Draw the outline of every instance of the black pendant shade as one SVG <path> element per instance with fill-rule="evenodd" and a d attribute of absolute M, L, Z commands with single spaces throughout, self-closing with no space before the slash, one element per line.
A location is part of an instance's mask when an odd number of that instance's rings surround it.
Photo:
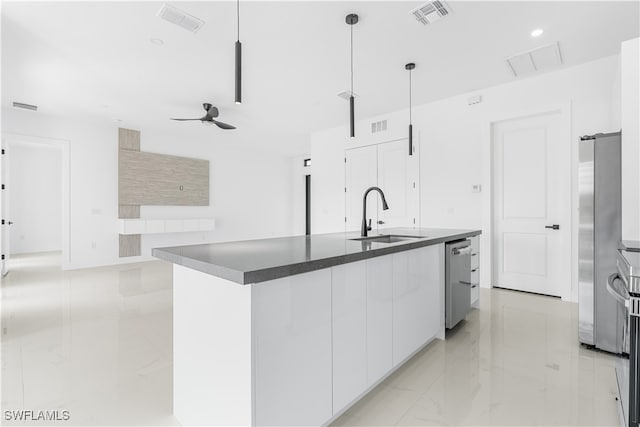
<path fill-rule="evenodd" d="M 242 44 L 238 39 L 235 43 L 235 101 L 237 104 L 241 104 L 241 76 Z"/>
<path fill-rule="evenodd" d="M 355 96 L 351 95 L 349 100 L 350 106 L 350 137 L 353 138 L 355 137 L 355 114 L 354 97 Z"/>
<path fill-rule="evenodd" d="M 355 101 L 353 87 L 353 26 L 358 22 L 359 18 L 357 14 L 348 14 L 345 19 L 346 23 L 350 26 L 350 58 L 351 80 L 351 86 L 349 102 L 350 108 L 350 137 L 353 138 L 355 137 Z"/>
<path fill-rule="evenodd" d="M 239 11 L 239 0 L 237 0 L 237 39 L 235 43 L 235 100 L 236 104 L 240 104 L 242 102 L 241 97 L 241 81 L 242 45 L 239 39 L 239 35 L 240 33 L 239 28 L 240 24 Z"/>
<path fill-rule="evenodd" d="M 409 155 L 412 156 L 413 154 L 413 138 L 412 115 L 412 88 L 411 73 L 414 68 L 415 70 L 415 63 L 407 63 L 404 68 L 409 71 L 409 122 L 408 133 Z"/>

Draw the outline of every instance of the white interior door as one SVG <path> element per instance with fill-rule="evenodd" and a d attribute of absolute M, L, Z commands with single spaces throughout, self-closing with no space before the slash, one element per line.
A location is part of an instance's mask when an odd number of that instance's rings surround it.
<path fill-rule="evenodd" d="M 346 210 L 345 215 L 346 227 L 346 231 L 353 231 L 360 230 L 362 218 L 362 201 L 363 195 L 366 189 L 372 186 L 377 186 L 377 150 L 375 145 L 345 150 L 345 204 Z M 367 201 L 367 215 L 368 219 L 372 219 L 372 227 L 377 223 L 378 194 L 376 192 L 369 195 Z"/>
<path fill-rule="evenodd" d="M 417 226 L 417 215 L 419 203 L 418 190 L 418 157 L 417 153 L 412 156 L 408 156 L 408 139 L 380 144 L 377 146 L 378 152 L 378 185 L 383 191 L 389 206 L 388 210 L 379 209 L 378 222 L 380 227 L 412 227 Z"/>
<path fill-rule="evenodd" d="M 9 240 L 10 234 L 9 226 L 10 220 L 8 214 L 9 203 L 8 190 L 4 188 L 0 191 L 0 215 L 2 220 L 0 227 L 0 250 L 2 255 L 0 262 L 0 273 L 3 278 L 8 272 L 7 266 L 10 253 L 9 252 L 10 244 Z M 8 189 L 8 161 L 6 160 L 8 157 L 8 148 L 5 143 L 3 137 L 1 147 L 3 153 L 0 157 L 0 182 Z"/>
<path fill-rule="evenodd" d="M 493 128 L 494 172 L 494 219 L 493 246 L 495 263 L 493 280 L 495 286 L 562 297 L 563 287 L 567 285 L 564 281 L 570 268 L 570 151 L 565 149 L 568 145 L 561 131 L 561 112 L 557 112 L 494 123 Z M 556 224 L 560 229 L 547 228 Z"/>

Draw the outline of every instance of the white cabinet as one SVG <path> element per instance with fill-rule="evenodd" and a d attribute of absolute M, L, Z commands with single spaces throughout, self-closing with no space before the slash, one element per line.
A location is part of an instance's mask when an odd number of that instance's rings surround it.
<path fill-rule="evenodd" d="M 274 426 L 297 425 L 319 425 L 332 417 L 332 388 L 331 269 L 324 269 L 252 285 L 253 313 L 255 414 L 254 424 Z"/>
<path fill-rule="evenodd" d="M 471 287 L 471 305 L 477 308 L 479 304 L 480 288 L 480 247 L 479 236 L 474 236 L 469 239 L 471 242 L 471 281 L 470 279 Z"/>
<path fill-rule="evenodd" d="M 389 206 L 388 210 L 378 209 L 378 220 L 383 221 L 383 227 L 416 227 L 419 216 L 419 195 L 418 191 L 419 175 L 419 169 L 418 155 L 408 156 L 408 139 L 386 143 L 378 144 L 378 185 L 384 192 Z"/>
<path fill-rule="evenodd" d="M 185 219 L 142 219 L 136 218 L 134 219 L 119 219 L 119 234 L 123 235 L 138 234 L 159 234 L 179 232 L 210 231 L 215 229 L 215 218 Z"/>
<path fill-rule="evenodd" d="M 333 403 L 334 415 L 360 395 L 365 390 L 377 382 L 393 368 L 392 359 L 392 256 L 388 255 L 359 262 L 342 265 L 332 268 L 333 394 Z"/>
<path fill-rule="evenodd" d="M 408 140 L 401 140 L 345 150 L 345 209 L 346 231 L 360 230 L 362 215 L 362 199 L 364 191 L 370 186 L 379 186 L 383 191 L 389 206 L 388 210 L 382 210 L 380 196 L 376 193 L 370 194 L 367 200 L 367 218 L 372 220 L 373 229 L 380 227 L 417 227 L 419 216 L 419 166 L 418 155 L 408 156 Z"/>
<path fill-rule="evenodd" d="M 320 425 L 345 408 L 422 346 L 441 333 L 444 327 L 444 245 L 440 244 L 378 257 L 252 285 L 255 411 L 255 425 Z"/>
<path fill-rule="evenodd" d="M 400 365 L 410 355 L 436 337 L 444 338 L 444 243 L 245 286 L 182 266 L 174 267 L 174 412 L 183 425 L 311 426 L 325 424 Z"/>
<path fill-rule="evenodd" d="M 367 388 L 379 380 L 382 376 L 391 370 L 393 366 L 392 353 L 392 335 L 393 305 L 392 282 L 393 278 L 392 269 L 392 255 L 387 255 L 366 260 L 366 271 L 367 283 L 366 296 L 367 318 L 367 357 L 366 361 L 367 371 Z"/>
<path fill-rule="evenodd" d="M 440 332 L 442 319 L 441 317 L 444 288 L 444 245 L 441 244 L 393 254 L 393 362 L 394 366 L 402 362 L 424 344 Z"/>
<path fill-rule="evenodd" d="M 331 269 L 333 353 L 333 415 L 337 414 L 366 390 L 377 383 L 410 355 L 440 333 L 444 327 L 444 245 L 436 245 L 338 266 Z"/>
<path fill-rule="evenodd" d="M 361 261 L 332 267 L 332 311 L 333 351 L 333 404 L 334 412 L 344 407 L 365 390 L 367 385 L 367 273 L 367 261 Z"/>
<path fill-rule="evenodd" d="M 346 220 L 345 225 L 347 231 L 353 231 L 360 230 L 362 217 L 362 198 L 365 190 L 370 187 L 377 185 L 377 153 L 376 146 L 369 146 L 345 151 L 345 214 Z M 377 192 L 368 196 L 367 203 L 367 209 L 368 217 L 373 219 L 374 228 L 377 221 L 377 210 L 380 203 Z"/>

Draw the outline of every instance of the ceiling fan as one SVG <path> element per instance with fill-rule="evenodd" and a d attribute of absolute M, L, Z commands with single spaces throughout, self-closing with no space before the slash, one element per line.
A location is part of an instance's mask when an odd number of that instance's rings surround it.
<path fill-rule="evenodd" d="M 187 119 L 175 118 L 171 118 L 171 120 L 182 121 L 194 121 L 198 120 L 203 123 L 210 124 L 214 124 L 220 128 L 227 130 L 236 129 L 236 127 L 226 123 L 215 120 L 214 118 L 218 117 L 219 113 L 218 108 L 209 103 L 203 103 L 203 107 L 206 112 L 205 116 L 198 118 Z"/>

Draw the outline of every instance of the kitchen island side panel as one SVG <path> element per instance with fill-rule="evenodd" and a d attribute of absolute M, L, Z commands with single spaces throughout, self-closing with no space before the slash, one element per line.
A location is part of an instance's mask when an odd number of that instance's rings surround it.
<path fill-rule="evenodd" d="M 251 286 L 241 286 L 233 282 L 178 265 L 173 265 L 173 342 L 173 391 L 174 415 L 182 425 L 254 425 L 253 413 L 252 368 Z"/>

